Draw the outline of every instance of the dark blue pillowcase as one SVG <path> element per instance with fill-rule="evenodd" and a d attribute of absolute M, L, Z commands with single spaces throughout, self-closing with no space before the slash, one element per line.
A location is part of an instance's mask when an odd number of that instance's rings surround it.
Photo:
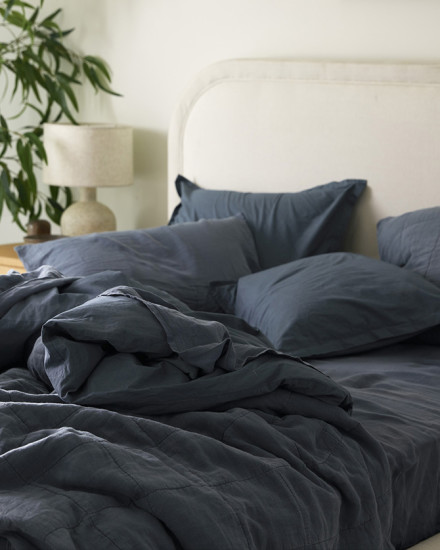
<path fill-rule="evenodd" d="M 246 193 L 231 191 L 205 190 L 182 176 L 177 176 L 176 188 L 182 202 L 176 208 L 169 223 L 174 224 L 206 218 L 221 218 L 242 213 L 245 217 L 254 236 L 260 263 L 263 269 L 271 267 L 306 256 L 342 250 L 348 225 L 355 205 L 367 185 L 365 180 L 351 179 L 330 183 L 295 193 Z"/>
<path fill-rule="evenodd" d="M 276 349 L 303 357 L 346 354 L 369 350 L 406 339 L 428 328 L 440 324 L 440 289 L 415 273 L 378 260 L 359 255 L 346 253 L 332 253 L 303 259 L 243 277 L 237 282 L 234 312 L 252 326 L 259 329 L 272 343 Z M 226 285 L 226 293 L 217 287 L 213 287 L 218 298 L 226 298 L 227 310 L 230 306 L 231 285 Z"/>
<path fill-rule="evenodd" d="M 238 216 L 218 220 L 202 220 L 198 222 L 129 231 L 98 233 L 77 237 L 70 237 L 44 243 L 24 245 L 15 248 L 27 271 L 35 270 L 42 265 L 52 265 L 66 276 L 84 276 L 107 270 L 119 270 L 139 283 L 156 286 L 171 293 L 195 310 L 218 310 L 209 293 L 209 283 L 220 278 L 234 280 L 258 270 L 259 266 L 253 237 L 244 219 Z"/>
<path fill-rule="evenodd" d="M 433 207 L 405 213 L 399 216 L 385 218 L 379 221 L 377 228 L 377 235 L 380 255 L 381 259 L 404 268 L 417 272 L 430 281 L 440 286 L 440 207 Z"/>

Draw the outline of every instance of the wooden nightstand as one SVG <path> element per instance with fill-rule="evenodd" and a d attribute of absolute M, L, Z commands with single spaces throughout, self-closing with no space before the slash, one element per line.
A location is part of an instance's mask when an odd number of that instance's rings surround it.
<path fill-rule="evenodd" d="M 0 274 L 5 274 L 11 269 L 21 272 L 26 271 L 22 263 L 19 259 L 15 251 L 14 252 L 14 247 L 18 245 L 24 243 L 16 243 L 12 244 L 6 244 L 0 245 Z"/>

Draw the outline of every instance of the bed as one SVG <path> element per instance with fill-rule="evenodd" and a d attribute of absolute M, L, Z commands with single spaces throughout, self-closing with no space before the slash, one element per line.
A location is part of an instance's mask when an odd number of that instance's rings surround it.
<path fill-rule="evenodd" d="M 17 248 L 27 272 L 0 276 L 0 430 L 0 548 L 125 548 L 205 550 L 440 549 L 440 333 L 439 179 L 440 67 L 433 64 L 384 64 L 283 60 L 230 60 L 209 67 L 194 79 L 174 112 L 169 134 L 169 224 L 161 227 L 90 235 Z"/>

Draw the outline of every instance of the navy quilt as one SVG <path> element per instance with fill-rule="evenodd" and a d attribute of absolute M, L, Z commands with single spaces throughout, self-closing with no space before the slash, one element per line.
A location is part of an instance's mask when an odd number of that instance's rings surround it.
<path fill-rule="evenodd" d="M 382 446 L 351 416 L 351 394 L 332 379 L 301 360 L 271 350 L 266 340 L 237 318 L 223 314 L 193 312 L 175 297 L 152 287 L 140 286 L 114 271 L 80 278 L 67 278 L 47 267 L 36 272 L 0 277 L 0 548 L 56 550 L 103 548 L 162 550 L 266 550 L 393 549 L 390 539 L 392 518 L 391 475 Z"/>

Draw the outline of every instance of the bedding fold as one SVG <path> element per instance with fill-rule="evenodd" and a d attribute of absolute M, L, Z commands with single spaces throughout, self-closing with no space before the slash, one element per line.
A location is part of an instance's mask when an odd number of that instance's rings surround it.
<path fill-rule="evenodd" d="M 269 394 L 279 388 L 314 397 L 350 410 L 351 404 L 350 396 L 343 388 L 315 369 L 294 358 L 273 351 L 261 344 L 235 344 L 233 334 L 220 321 L 200 319 L 163 304 L 162 300 L 150 292 L 148 301 L 130 287 L 119 287 L 109 290 L 95 298 L 56 316 L 43 324 L 41 335 L 28 359 L 28 367 L 43 380 L 50 384 L 64 401 L 94 406 L 100 405 L 147 414 L 159 414 L 216 408 L 251 397 Z"/>
<path fill-rule="evenodd" d="M 67 281 L 50 270 L 3 281 L 16 300 L 0 319 L 1 347 L 23 367 L 0 373 L 0 537 L 15 548 L 41 549 L 106 547 L 160 549 L 220 550 L 241 548 L 281 550 L 289 547 L 323 549 L 373 548 L 391 550 L 391 482 L 388 463 L 382 448 L 350 414 L 352 397 L 341 385 L 300 359 L 271 350 L 266 340 L 240 320 L 224 314 L 193 312 L 170 294 L 151 287 L 137 287 L 115 272 Z M 33 279 L 33 292 L 20 294 L 19 286 Z M 11 333 L 13 326 L 17 332 L 16 338 L 3 338 Z"/>

